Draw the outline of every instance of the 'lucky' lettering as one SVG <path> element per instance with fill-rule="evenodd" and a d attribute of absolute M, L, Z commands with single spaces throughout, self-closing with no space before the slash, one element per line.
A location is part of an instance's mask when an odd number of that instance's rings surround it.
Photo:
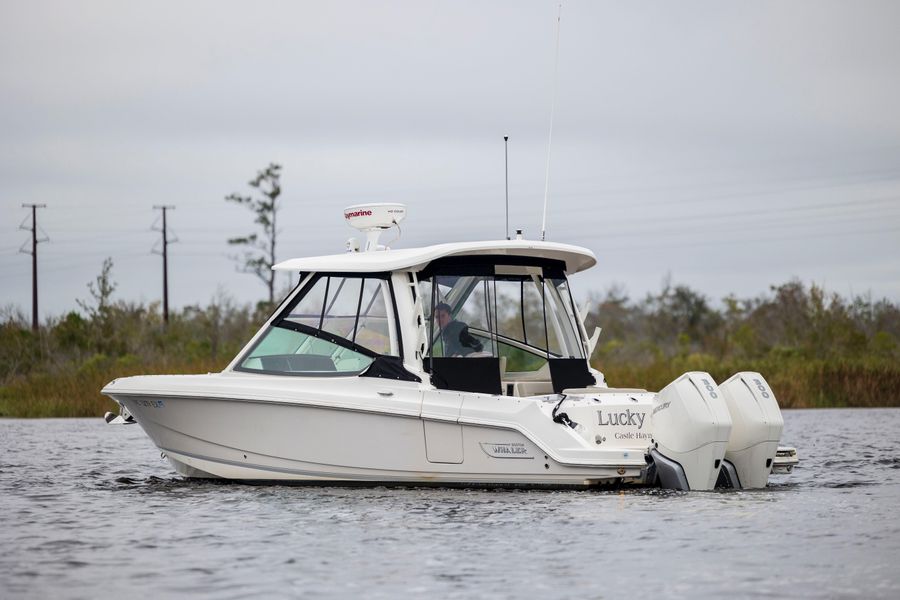
<path fill-rule="evenodd" d="M 602 410 L 598 410 L 598 424 L 601 426 L 635 426 L 641 430 L 646 414 L 643 412 L 633 412 L 629 409 L 625 410 L 627 411 L 608 413 L 604 415 Z"/>

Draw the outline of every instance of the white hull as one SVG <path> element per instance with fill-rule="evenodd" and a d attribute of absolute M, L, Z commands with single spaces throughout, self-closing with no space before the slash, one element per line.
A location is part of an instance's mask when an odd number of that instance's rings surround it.
<path fill-rule="evenodd" d="M 562 433 L 568 446 L 561 452 L 544 448 L 516 428 L 424 418 L 420 414 L 402 414 L 379 411 L 309 405 L 299 401 L 243 400 L 185 395 L 117 393 L 106 391 L 129 411 L 179 473 L 188 477 L 216 477 L 241 480 L 282 480 L 314 482 L 354 482 L 358 483 L 587 486 L 603 482 L 639 482 L 645 467 L 646 442 L 606 449 L 592 448 L 569 429 L 551 421 L 546 413 L 553 405 L 536 399 L 497 399 L 509 405 L 484 419 L 498 421 L 512 406 L 534 409 L 532 429 L 546 428 L 551 436 Z M 581 464 L 571 464 L 578 454 Z M 457 419 L 465 421 L 465 410 Z M 119 380 L 118 387 L 131 380 Z M 426 393 L 415 392 L 421 399 Z"/>
<path fill-rule="evenodd" d="M 724 401 L 714 402 L 723 392 L 702 373 L 686 374 L 659 393 L 603 388 L 569 391 L 562 406 L 558 394 L 526 398 L 450 392 L 411 382 L 386 381 L 376 386 L 357 377 L 318 379 L 315 395 L 293 378 L 223 373 L 197 376 L 155 376 L 120 379 L 103 389 L 132 415 L 181 475 L 188 477 L 328 483 L 536 486 L 592 486 L 604 484 L 657 484 L 657 472 L 669 462 L 651 459 L 654 448 L 680 465 L 675 472 L 658 472 L 664 486 L 680 489 L 712 489 L 716 484 L 729 440 L 737 442 Z M 797 458 L 761 457 L 756 472 L 736 462 L 731 487 L 745 487 L 756 478 L 762 488 L 771 470 L 789 471 Z M 730 379 L 729 387 L 747 378 L 757 382 L 759 374 L 745 374 Z M 552 419 L 561 405 L 572 424 Z M 743 431 L 753 419 L 743 415 L 739 421 Z"/>
<path fill-rule="evenodd" d="M 132 415 L 182 476 L 244 480 L 275 480 L 326 483 L 536 486 L 586 486 L 615 483 L 656 485 L 685 490 L 764 487 L 772 470 L 789 472 L 797 457 L 778 448 L 783 422 L 773 393 L 759 373 L 739 373 L 718 387 L 709 373 L 687 372 L 657 393 L 631 389 L 610 389 L 588 362 L 598 336 L 589 337 L 569 292 L 566 276 L 596 263 L 591 251 L 561 244 L 511 240 L 432 246 L 420 249 L 363 252 L 288 261 L 279 267 L 308 274 L 222 374 L 130 377 L 113 381 L 102 390 L 124 408 L 120 419 L 109 414 L 108 422 L 129 422 Z M 348 209 L 347 219 L 396 218 L 396 205 Z"/>

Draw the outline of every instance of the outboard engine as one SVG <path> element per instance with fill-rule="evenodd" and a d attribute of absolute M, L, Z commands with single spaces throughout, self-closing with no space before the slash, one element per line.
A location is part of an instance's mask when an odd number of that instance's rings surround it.
<path fill-rule="evenodd" d="M 766 487 L 783 429 L 783 419 L 775 397 L 763 376 L 755 372 L 740 372 L 721 384 L 720 388 L 731 416 L 733 425 L 725 456 L 726 463 L 724 473 L 731 487 L 748 489 Z"/>
<path fill-rule="evenodd" d="M 655 396 L 651 413 L 651 418 L 654 443 L 651 453 L 662 487 L 684 490 L 710 490 L 715 487 L 731 433 L 732 421 L 722 393 L 711 376 L 704 372 L 688 372 L 668 385 Z"/>

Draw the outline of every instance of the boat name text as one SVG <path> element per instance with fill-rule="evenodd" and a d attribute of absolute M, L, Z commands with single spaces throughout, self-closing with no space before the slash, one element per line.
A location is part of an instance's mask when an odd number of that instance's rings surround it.
<path fill-rule="evenodd" d="M 609 425 L 616 426 L 635 426 L 639 429 L 642 428 L 646 413 L 644 412 L 632 412 L 629 408 L 625 411 L 609 413 L 604 417 L 602 410 L 598 410 L 598 425 L 603 426 Z"/>

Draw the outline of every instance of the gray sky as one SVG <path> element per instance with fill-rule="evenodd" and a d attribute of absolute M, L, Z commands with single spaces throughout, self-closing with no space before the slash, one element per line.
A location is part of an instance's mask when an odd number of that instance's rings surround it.
<path fill-rule="evenodd" d="M 175 306 L 207 302 L 220 288 L 241 302 L 262 299 L 266 290 L 253 276 L 237 273 L 225 238 L 252 232 L 251 213 L 223 200 L 272 160 L 284 166 L 279 258 L 340 252 L 353 231 L 343 223 L 341 208 L 364 201 L 399 201 L 409 205 L 400 246 L 504 237 L 503 138 L 510 135 L 510 225 L 539 237 L 555 40 L 556 2 L 57 2 L 0 0 L 0 303 L 30 309 L 30 257 L 16 252 L 30 234 L 17 228 L 27 215 L 24 202 L 48 203 L 38 220 L 52 241 L 40 246 L 42 316 L 74 309 L 107 256 L 113 257 L 119 299 L 154 301 L 161 295 L 161 258 L 149 252 L 160 235 L 152 230 L 155 203 L 176 204 L 169 221 L 181 242 L 170 246 L 170 302 Z M 716 2 L 563 2 L 552 164 L 549 240 L 585 245 L 598 255 L 599 266 L 574 280 L 577 296 L 618 282 L 634 297 L 657 290 L 667 274 L 717 299 L 730 292 L 751 297 L 795 276 L 843 294 L 864 292 L 900 301 L 900 2 Z"/>

